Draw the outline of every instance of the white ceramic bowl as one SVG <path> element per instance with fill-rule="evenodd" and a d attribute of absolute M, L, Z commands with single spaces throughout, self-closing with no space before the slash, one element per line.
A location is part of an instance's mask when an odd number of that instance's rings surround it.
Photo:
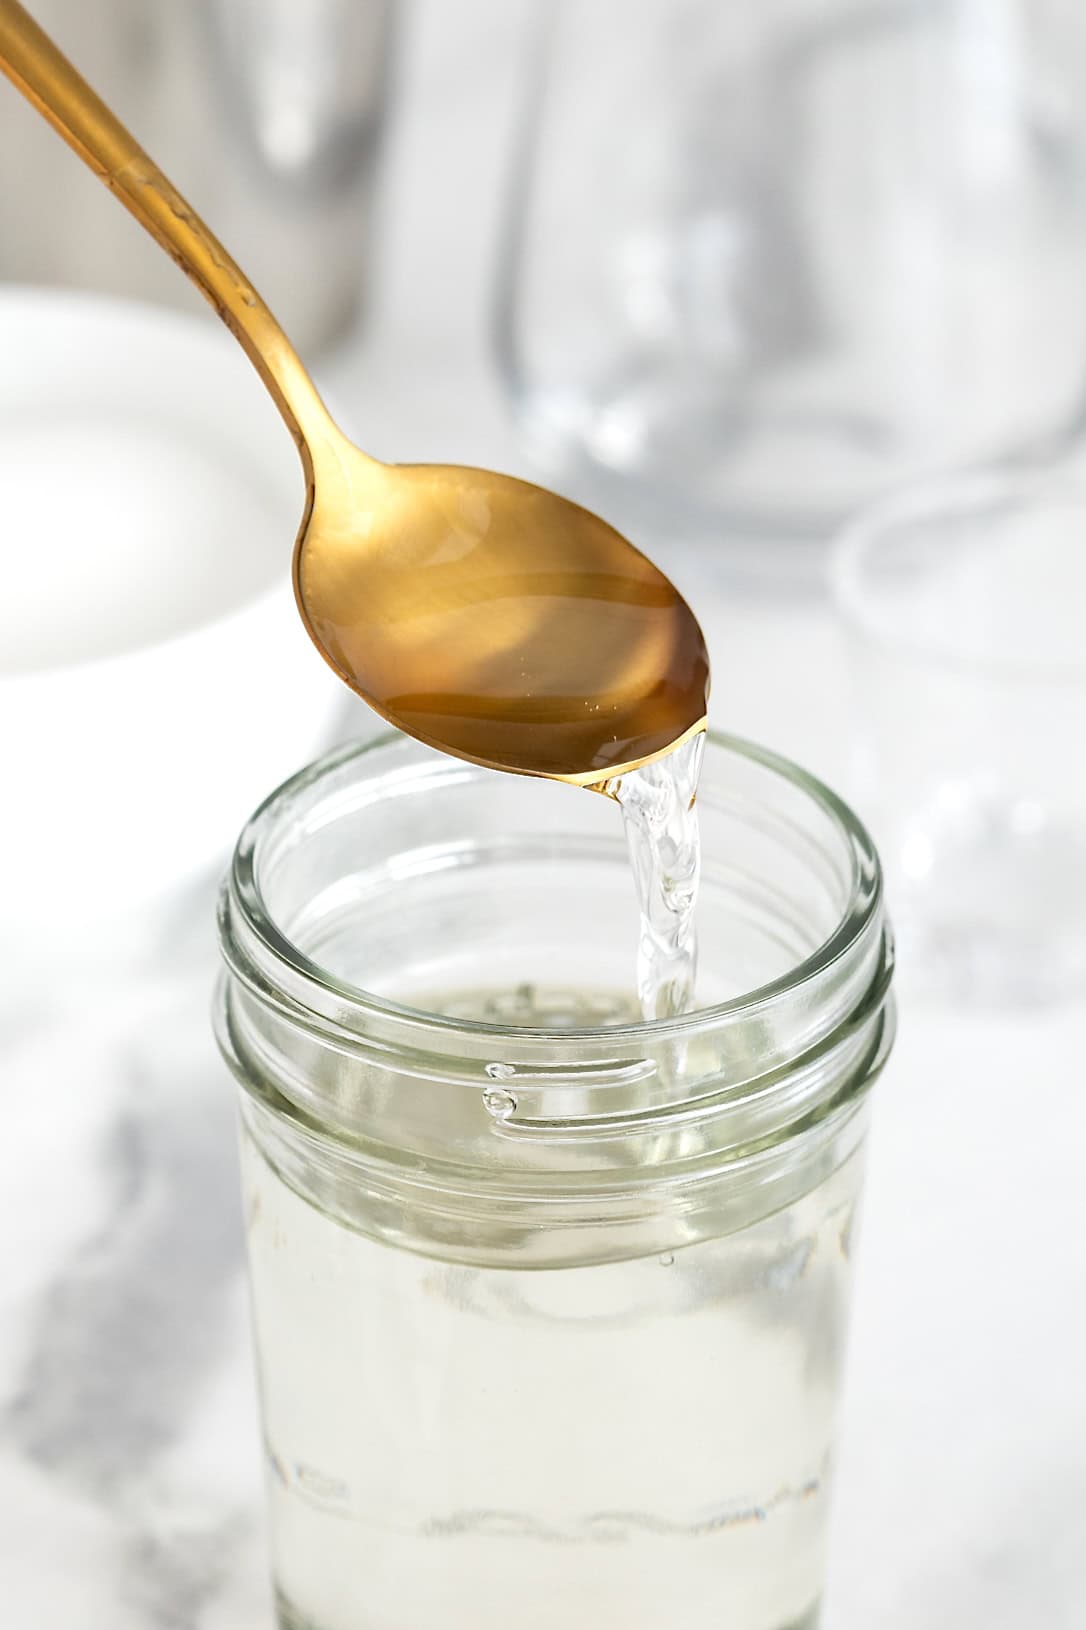
<path fill-rule="evenodd" d="M 217 323 L 98 297 L 11 288 L 0 291 L 0 912 L 0 957 L 17 959 L 31 941 L 63 947 L 101 934 L 226 855 L 239 826 L 262 796 L 326 744 L 343 690 L 311 647 L 293 606 L 289 564 L 305 492 L 291 439 L 242 352 Z"/>

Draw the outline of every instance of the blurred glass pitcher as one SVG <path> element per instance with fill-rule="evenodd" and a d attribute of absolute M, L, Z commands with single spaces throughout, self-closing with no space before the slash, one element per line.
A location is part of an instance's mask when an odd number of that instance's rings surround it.
<path fill-rule="evenodd" d="M 583 497 L 624 520 L 632 503 L 644 521 L 658 508 L 666 535 L 811 535 L 889 486 L 966 464 L 1058 452 L 1081 435 L 1086 392 L 1086 14 L 1080 0 L 767 0 L 755 6 L 704 0 L 553 0 L 544 6 L 547 43 L 510 206 L 497 313 L 500 352 L 518 414 L 537 452 Z"/>
<path fill-rule="evenodd" d="M 383 109 L 392 0 L 31 0 L 34 13 L 250 271 L 259 289 L 303 351 L 316 353 L 350 326 L 364 294 L 370 237 L 370 205 Z M 0 94 L 0 280 L 87 287 L 194 308 L 198 296 L 19 97 Z"/>

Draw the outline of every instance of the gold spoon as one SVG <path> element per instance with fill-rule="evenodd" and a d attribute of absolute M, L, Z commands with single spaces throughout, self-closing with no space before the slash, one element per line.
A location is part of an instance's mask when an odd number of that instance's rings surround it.
<path fill-rule="evenodd" d="M 553 493 L 510 477 L 453 465 L 385 465 L 357 449 L 334 424 L 294 350 L 267 307 L 206 226 L 17 0 L 0 0 L 0 67 L 201 290 L 248 353 L 299 447 L 306 483 L 306 504 L 294 551 L 293 578 L 298 605 L 308 633 L 336 673 L 389 721 L 435 748 L 490 767 L 606 788 L 624 773 L 662 755 L 705 727 L 709 666 L 702 632 L 687 604 L 660 571 L 603 520 Z"/>

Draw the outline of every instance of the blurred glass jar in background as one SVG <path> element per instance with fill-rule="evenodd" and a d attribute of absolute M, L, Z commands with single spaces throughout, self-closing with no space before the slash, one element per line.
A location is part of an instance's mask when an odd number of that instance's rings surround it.
<path fill-rule="evenodd" d="M 861 501 L 912 478 L 975 462 L 1051 453 L 1080 435 L 1086 394 L 1086 9 L 1072 0 L 775 0 L 732 7 L 709 0 L 584 0 L 545 7 L 546 44 L 511 197 L 496 309 L 500 355 L 519 417 L 541 462 L 617 517 L 660 515 L 669 534 L 719 539 L 722 526 L 801 537 L 822 532 Z"/>
<path fill-rule="evenodd" d="M 1086 481 L 1064 473 L 1003 473 L 956 479 L 875 505 L 846 529 L 832 560 L 832 579 L 854 658 L 854 692 L 861 716 L 857 794 L 884 856 L 901 947 L 901 970 L 910 989 L 1005 1010 L 1086 1000 L 1086 648 L 1083 631 L 1086 585 Z"/>
<path fill-rule="evenodd" d="M 303 351 L 312 354 L 339 337 L 357 315 L 364 294 L 370 242 L 370 209 L 384 99 L 393 0 L 200 0 L 34 0 L 33 12 L 219 234 Z M 87 287 L 202 311 L 198 295 L 29 107 L 13 94 L 0 95 L 0 197 L 4 198 L 0 254 L 0 280 Z"/>

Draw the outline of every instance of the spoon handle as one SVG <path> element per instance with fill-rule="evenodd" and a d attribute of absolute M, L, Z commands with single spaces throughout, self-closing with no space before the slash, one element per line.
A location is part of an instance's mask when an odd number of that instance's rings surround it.
<path fill-rule="evenodd" d="M 263 380 L 299 446 L 307 477 L 312 477 L 309 441 L 339 436 L 313 384 L 279 324 L 228 253 L 126 129 L 17 0 L 0 0 L 0 70 L 46 119 L 200 289 L 241 344 Z"/>

